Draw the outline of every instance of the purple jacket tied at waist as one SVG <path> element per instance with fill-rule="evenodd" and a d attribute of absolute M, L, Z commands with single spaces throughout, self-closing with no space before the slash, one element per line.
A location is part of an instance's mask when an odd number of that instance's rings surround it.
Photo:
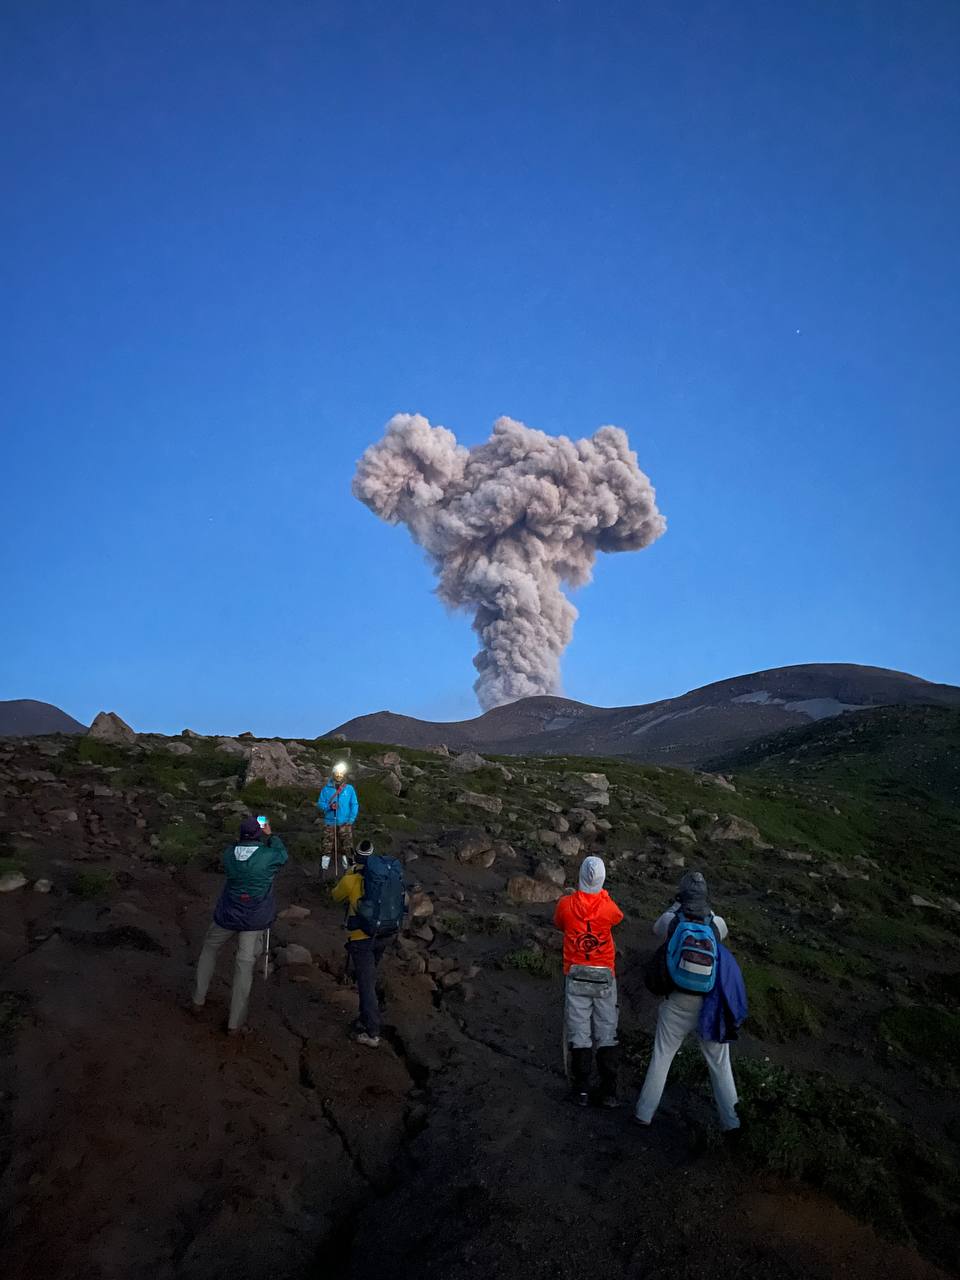
<path fill-rule="evenodd" d="M 732 953 L 723 945 L 719 943 L 716 978 L 713 988 L 704 998 L 698 1021 L 698 1034 L 702 1040 L 718 1043 L 726 1043 L 738 1039 L 738 1029 L 748 1015 L 748 1004 L 744 981 L 738 964 Z"/>

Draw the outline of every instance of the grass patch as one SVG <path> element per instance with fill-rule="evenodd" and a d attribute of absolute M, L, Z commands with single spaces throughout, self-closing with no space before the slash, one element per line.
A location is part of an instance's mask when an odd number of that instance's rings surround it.
<path fill-rule="evenodd" d="M 74 883 L 74 892 L 79 896 L 86 899 L 96 899 L 105 895 L 113 889 L 115 882 L 114 872 L 106 868 L 100 869 L 93 868 L 79 872 Z"/>
<path fill-rule="evenodd" d="M 511 951 L 502 956 L 499 963 L 502 968 L 509 968 L 538 977 L 552 978 L 558 975 L 561 969 L 561 961 L 559 955 L 546 952 L 535 946 L 530 946 Z"/>
<path fill-rule="evenodd" d="M 879 1026 L 881 1034 L 894 1048 L 909 1057 L 919 1060 L 939 1082 L 949 1087 L 960 1086 L 960 1015 L 930 1006 L 908 1006 L 889 1009 L 881 1015 Z"/>
<path fill-rule="evenodd" d="M 185 866 L 198 856 L 210 853 L 210 831 L 204 823 L 186 822 L 171 823 L 159 833 L 160 845 L 155 849 L 154 858 L 167 865 Z"/>
<path fill-rule="evenodd" d="M 754 1036 L 783 1042 L 802 1035 L 815 1036 L 822 1033 L 822 1023 L 816 1011 L 792 985 L 787 975 L 773 968 L 745 962 L 741 966 L 746 986 L 750 1010 L 746 1027 Z"/>

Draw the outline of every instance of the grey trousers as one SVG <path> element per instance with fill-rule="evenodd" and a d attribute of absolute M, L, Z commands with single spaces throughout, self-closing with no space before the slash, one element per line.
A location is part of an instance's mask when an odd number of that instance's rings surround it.
<path fill-rule="evenodd" d="M 649 1124 L 659 1105 L 673 1059 L 688 1033 L 696 1033 L 703 996 L 676 990 L 660 1004 L 652 1057 L 635 1110 L 636 1119 Z M 699 1046 L 706 1063 L 722 1130 L 732 1130 L 740 1127 L 740 1121 L 735 1109 L 738 1098 L 731 1065 L 729 1044 L 698 1040 Z"/>
<path fill-rule="evenodd" d="M 197 967 L 196 984 L 193 999 L 194 1004 L 200 1006 L 204 1004 L 220 947 L 231 937 L 237 937 L 237 945 L 228 1026 L 232 1030 L 245 1025 L 255 962 L 263 951 L 263 933 L 259 931 L 236 932 L 212 923 L 207 932 Z"/>
<path fill-rule="evenodd" d="M 617 987 L 615 976 L 610 969 L 593 966 L 576 965 L 571 967 L 565 981 L 565 1041 L 572 1048 L 610 1047 L 617 1044 L 618 1014 Z"/>

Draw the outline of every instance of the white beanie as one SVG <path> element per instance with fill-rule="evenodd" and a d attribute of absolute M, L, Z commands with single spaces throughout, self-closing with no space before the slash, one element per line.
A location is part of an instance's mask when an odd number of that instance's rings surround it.
<path fill-rule="evenodd" d="M 606 872 L 605 865 L 601 858 L 594 856 L 586 857 L 581 865 L 579 876 L 579 891 L 589 894 L 595 894 L 600 892 L 604 884 Z"/>

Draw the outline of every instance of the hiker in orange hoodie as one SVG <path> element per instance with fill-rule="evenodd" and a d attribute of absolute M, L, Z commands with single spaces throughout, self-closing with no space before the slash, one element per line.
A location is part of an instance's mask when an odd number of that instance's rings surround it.
<path fill-rule="evenodd" d="M 565 979 L 564 1042 L 569 1048 L 569 1064 L 573 1101 L 580 1106 L 588 1106 L 593 1047 L 596 1047 L 597 1066 L 600 1079 L 599 1104 L 606 1107 L 617 1107 L 618 1037 L 618 1004 L 615 971 L 615 947 L 611 930 L 624 919 L 623 914 L 603 887 L 606 872 L 603 860 L 591 855 L 581 864 L 578 890 L 558 900 L 554 918 L 554 925 L 564 932 L 563 963 Z"/>

